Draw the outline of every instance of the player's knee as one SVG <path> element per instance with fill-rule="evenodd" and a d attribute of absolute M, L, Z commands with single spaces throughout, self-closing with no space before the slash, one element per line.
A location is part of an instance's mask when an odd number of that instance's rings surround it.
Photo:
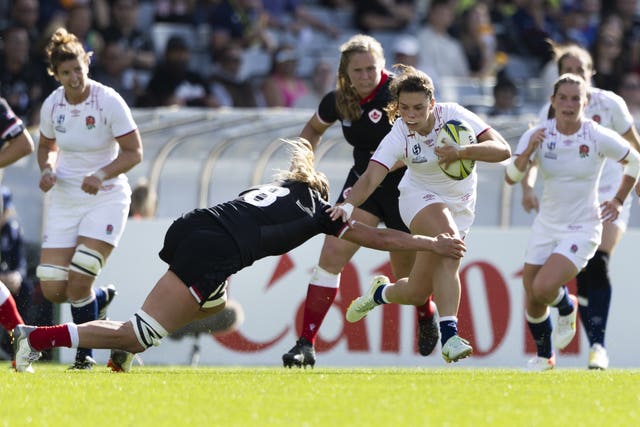
<path fill-rule="evenodd" d="M 133 316 L 130 320 L 132 324 L 135 335 L 138 342 L 142 347 L 142 350 L 135 351 L 137 352 L 145 350 L 150 347 L 160 345 L 162 339 L 168 335 L 168 331 L 163 328 L 153 317 L 141 310 L 140 310 L 133 315 Z"/>
<path fill-rule="evenodd" d="M 606 288 L 611 286 L 608 271 L 609 256 L 606 252 L 600 251 L 596 251 L 595 255 L 590 259 L 585 269 L 585 274 L 589 276 L 589 280 L 588 284 L 589 288 Z"/>
<path fill-rule="evenodd" d="M 310 283 L 317 286 L 332 288 L 338 288 L 340 281 L 340 273 L 336 274 L 332 274 L 318 265 L 313 270 L 312 275 L 310 279 Z"/>
<path fill-rule="evenodd" d="M 71 260 L 70 270 L 71 270 L 80 274 L 97 277 L 100 273 L 104 263 L 104 258 L 100 252 L 92 249 L 81 243 L 76 249 Z"/>
<path fill-rule="evenodd" d="M 40 281 L 66 281 L 68 278 L 68 267 L 51 264 L 39 264 L 36 268 L 36 275 Z"/>

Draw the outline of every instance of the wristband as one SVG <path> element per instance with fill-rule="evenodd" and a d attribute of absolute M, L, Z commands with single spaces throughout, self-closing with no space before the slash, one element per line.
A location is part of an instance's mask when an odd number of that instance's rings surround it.
<path fill-rule="evenodd" d="M 43 177 L 48 174 L 53 174 L 53 172 L 52 168 L 47 166 L 41 172 L 41 177 Z"/>
<path fill-rule="evenodd" d="M 102 182 L 105 180 L 107 174 L 101 169 L 98 170 L 91 174 Z"/>
<path fill-rule="evenodd" d="M 349 219 L 353 213 L 354 207 L 351 203 L 345 203 L 339 207 L 347 214 L 347 219 Z"/>
<path fill-rule="evenodd" d="M 512 182 L 517 182 L 521 181 L 524 177 L 526 172 L 524 171 L 519 170 L 515 164 L 515 162 L 511 162 L 505 167 L 506 174 Z"/>

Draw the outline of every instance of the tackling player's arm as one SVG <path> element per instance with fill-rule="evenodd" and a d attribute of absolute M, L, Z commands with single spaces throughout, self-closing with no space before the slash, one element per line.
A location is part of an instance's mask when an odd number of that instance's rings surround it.
<path fill-rule="evenodd" d="M 447 234 L 441 234 L 435 237 L 431 237 L 420 235 L 414 235 L 393 229 L 372 227 L 356 221 L 351 221 L 349 227 L 342 237 L 344 239 L 369 248 L 387 251 L 432 251 L 440 255 L 456 258 L 461 258 L 466 250 L 464 242 Z"/>

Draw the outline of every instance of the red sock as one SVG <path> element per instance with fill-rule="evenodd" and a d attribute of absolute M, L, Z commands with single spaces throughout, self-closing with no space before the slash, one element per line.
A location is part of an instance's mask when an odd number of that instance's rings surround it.
<path fill-rule="evenodd" d="M 433 301 L 433 296 L 430 296 L 425 304 L 421 306 L 416 306 L 418 318 L 425 318 L 429 319 L 435 315 L 435 310 L 436 306 L 434 302 Z"/>
<path fill-rule="evenodd" d="M 320 327 L 326 315 L 334 301 L 338 292 L 338 288 L 317 286 L 309 283 L 306 300 L 303 321 L 302 336 L 314 345 Z"/>
<path fill-rule="evenodd" d="M 16 306 L 15 301 L 12 296 L 8 296 L 4 303 L 0 304 L 0 325 L 8 331 L 10 331 L 14 329 L 16 325 L 25 323 L 18 311 Z"/>
<path fill-rule="evenodd" d="M 31 332 L 29 336 L 29 342 L 34 350 L 39 351 L 56 347 L 71 347 L 71 337 L 66 323 L 61 325 L 39 327 Z"/>

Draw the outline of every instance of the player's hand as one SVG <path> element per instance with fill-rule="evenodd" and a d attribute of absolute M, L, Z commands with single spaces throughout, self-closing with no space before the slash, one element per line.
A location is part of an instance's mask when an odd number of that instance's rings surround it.
<path fill-rule="evenodd" d="M 612 199 L 604 202 L 600 205 L 601 209 L 601 219 L 606 222 L 612 222 L 616 220 L 620 214 L 622 210 L 622 206 L 617 199 Z"/>
<path fill-rule="evenodd" d="M 47 192 L 55 185 L 56 181 L 56 176 L 54 172 L 49 168 L 45 168 L 41 174 L 41 178 L 39 183 L 39 187 L 43 192 Z"/>
<path fill-rule="evenodd" d="M 351 216 L 353 212 L 354 207 L 349 203 L 343 203 L 330 207 L 327 211 L 329 214 L 331 219 L 335 221 L 339 219 L 343 221 L 343 222 L 347 222 Z"/>
<path fill-rule="evenodd" d="M 454 162 L 460 160 L 459 152 L 457 148 L 451 145 L 447 145 L 440 147 L 435 147 L 434 152 L 438 157 L 438 164 L 446 168 L 447 167 Z"/>
<path fill-rule="evenodd" d="M 640 181 L 636 184 L 635 189 L 636 195 L 640 197 Z"/>
<path fill-rule="evenodd" d="M 537 196 L 535 192 L 532 188 L 523 188 L 522 202 L 522 206 L 527 213 L 532 211 L 539 212 L 539 204 Z"/>
<path fill-rule="evenodd" d="M 86 193 L 94 195 L 97 194 L 101 187 L 102 181 L 97 176 L 93 175 L 88 175 L 84 177 L 81 187 L 82 190 Z"/>
<path fill-rule="evenodd" d="M 461 239 L 454 237 L 447 233 L 436 235 L 435 240 L 435 246 L 434 250 L 437 254 L 458 259 L 463 257 L 466 251 L 466 247 L 464 243 Z"/>
<path fill-rule="evenodd" d="M 540 128 L 533 132 L 530 138 L 528 146 L 526 151 L 528 156 L 537 150 L 541 145 L 544 141 L 545 137 L 545 128 Z"/>

